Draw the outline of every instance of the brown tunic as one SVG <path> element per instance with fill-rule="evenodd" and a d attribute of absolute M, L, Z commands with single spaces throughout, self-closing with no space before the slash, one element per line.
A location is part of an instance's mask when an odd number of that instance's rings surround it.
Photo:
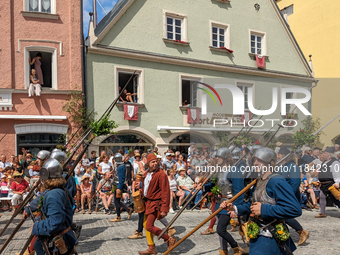
<path fill-rule="evenodd" d="M 162 171 L 162 170 L 158 169 L 152 174 L 152 178 L 149 184 L 148 191 L 147 189 L 147 194 L 143 194 L 143 197 L 148 199 L 147 200 L 145 204 L 145 214 L 147 215 L 152 213 L 156 211 L 157 205 L 158 204 L 161 212 L 169 212 L 170 196 L 170 190 L 168 178 L 166 174 Z M 144 192 L 144 181 L 147 174 L 147 172 L 146 171 L 143 178 L 142 187 L 141 191 Z"/>

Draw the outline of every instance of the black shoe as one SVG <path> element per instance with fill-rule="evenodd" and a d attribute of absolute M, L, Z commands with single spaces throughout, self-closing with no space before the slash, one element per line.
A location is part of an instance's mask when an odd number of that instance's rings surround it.
<path fill-rule="evenodd" d="M 201 210 L 201 208 L 197 206 L 197 207 L 194 208 L 194 210 Z"/>
<path fill-rule="evenodd" d="M 76 239 L 78 240 L 80 236 L 82 228 L 82 226 L 76 226 L 74 230 L 73 229 Z"/>

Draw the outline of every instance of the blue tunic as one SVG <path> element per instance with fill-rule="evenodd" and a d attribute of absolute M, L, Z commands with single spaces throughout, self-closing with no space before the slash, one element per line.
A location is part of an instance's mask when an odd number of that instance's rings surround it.
<path fill-rule="evenodd" d="M 235 195 L 241 191 L 244 187 L 244 182 L 242 173 L 239 168 L 236 167 L 236 171 L 232 171 L 228 172 L 227 177 L 227 179 L 232 185 L 234 195 Z M 237 205 L 241 204 L 244 200 L 244 194 L 235 200 L 233 204 L 236 205 Z M 230 213 L 226 210 L 222 210 L 219 214 L 228 214 Z M 218 210 L 220 206 L 220 204 L 218 203 L 216 203 L 215 208 L 215 210 Z"/>
<path fill-rule="evenodd" d="M 300 205 L 290 186 L 281 175 L 274 175 L 268 182 L 266 187 L 266 191 L 268 195 L 276 201 L 276 205 L 264 204 L 261 205 L 261 216 L 264 221 L 269 222 L 273 221 L 275 219 L 281 220 L 299 217 L 302 213 Z M 256 239 L 250 239 L 250 255 L 273 255 L 275 254 L 286 255 L 285 251 L 279 248 L 274 238 L 260 236 Z M 242 215 L 246 213 L 250 213 L 251 199 L 247 202 L 245 202 L 236 206 L 238 215 Z M 291 238 L 290 238 L 285 242 L 292 252 L 297 249 L 295 245 Z M 255 187 L 253 191 L 256 189 Z"/>
<path fill-rule="evenodd" d="M 122 190 L 123 193 L 123 187 L 124 189 L 125 187 L 125 183 L 126 173 L 126 169 L 125 164 L 121 164 L 118 168 L 117 170 L 119 181 L 118 186 L 117 184 L 117 189 L 118 189 Z"/>
<path fill-rule="evenodd" d="M 293 162 L 291 160 L 280 167 L 278 173 L 282 175 L 286 180 L 292 188 L 295 195 L 298 201 L 300 202 L 301 196 L 300 189 L 299 189 L 301 182 L 301 175 L 299 167 Z"/>
<path fill-rule="evenodd" d="M 72 224 L 73 216 L 73 211 L 72 206 L 69 200 L 68 201 L 64 190 L 59 188 L 56 188 L 51 190 L 46 193 L 43 199 L 43 205 L 41 211 L 45 214 L 46 218 L 45 220 L 41 220 L 37 222 L 33 225 L 32 234 L 34 235 L 51 237 L 62 232 Z M 63 235 L 67 248 L 70 249 L 78 242 L 71 228 L 67 233 Z M 42 254 L 42 247 L 38 247 L 36 246 L 42 243 L 36 241 L 35 248 L 37 254 Z"/>

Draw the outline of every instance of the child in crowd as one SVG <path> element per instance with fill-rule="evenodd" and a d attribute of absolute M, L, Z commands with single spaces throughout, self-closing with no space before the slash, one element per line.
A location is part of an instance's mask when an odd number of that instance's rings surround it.
<path fill-rule="evenodd" d="M 85 175 L 82 178 L 82 183 L 80 186 L 82 194 L 81 197 L 81 201 L 82 213 L 85 214 L 84 207 L 86 197 L 87 198 L 88 204 L 89 209 L 88 212 L 90 215 L 92 213 L 91 208 L 91 199 L 92 183 L 90 183 L 90 178 L 87 174 L 83 174 Z M 89 167 L 88 169 L 90 169 Z"/>
<path fill-rule="evenodd" d="M 7 178 L 4 174 L 1 178 L 1 195 L 2 199 L 4 197 L 8 197 L 8 183 L 6 181 Z M 1 209 L 5 210 L 5 205 L 7 201 L 2 200 L 1 203 L 2 203 L 2 207 Z"/>

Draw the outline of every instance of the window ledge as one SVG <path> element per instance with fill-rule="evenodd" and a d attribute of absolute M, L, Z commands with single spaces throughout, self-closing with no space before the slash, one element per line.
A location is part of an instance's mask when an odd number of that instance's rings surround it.
<path fill-rule="evenodd" d="M 255 57 L 257 54 L 252 53 L 248 53 L 248 55 L 255 58 Z M 261 55 L 266 58 L 264 59 L 269 59 L 269 56 L 267 55 Z"/>
<path fill-rule="evenodd" d="M 223 49 L 225 48 L 221 48 L 210 46 L 209 45 L 210 50 L 221 51 L 219 52 L 224 52 L 232 54 L 234 52 L 230 49 L 227 48 Z"/>
<path fill-rule="evenodd" d="M 21 11 L 23 17 L 31 17 L 36 18 L 53 19 L 59 19 L 59 15 L 58 14 L 54 14 L 39 12 L 35 12 Z"/>
<path fill-rule="evenodd" d="M 188 46 L 191 44 L 188 42 L 180 41 L 172 40 L 165 38 L 163 38 L 164 43 L 165 42 L 172 43 L 180 45 Z"/>
<path fill-rule="evenodd" d="M 223 3 L 230 4 L 230 1 L 228 0 L 214 0 L 214 1 Z"/>
<path fill-rule="evenodd" d="M 181 109 L 179 110 L 186 111 L 189 109 L 202 109 L 199 107 L 195 107 L 183 106 L 178 107 Z"/>
<path fill-rule="evenodd" d="M 118 101 L 116 105 L 118 106 L 131 105 L 138 106 L 139 108 L 144 107 L 145 107 L 145 104 L 133 103 L 132 103 L 128 102 L 130 103 Z"/>

